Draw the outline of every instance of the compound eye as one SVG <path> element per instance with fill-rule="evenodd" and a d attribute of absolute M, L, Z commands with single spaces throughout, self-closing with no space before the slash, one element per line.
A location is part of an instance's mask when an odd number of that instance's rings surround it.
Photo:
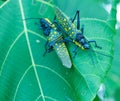
<path fill-rule="evenodd" d="M 85 40 L 82 38 L 80 41 L 80 43 L 85 43 Z"/>
<path fill-rule="evenodd" d="M 88 44 L 84 44 L 84 48 L 87 49 L 91 48 L 90 47 L 90 45 Z"/>

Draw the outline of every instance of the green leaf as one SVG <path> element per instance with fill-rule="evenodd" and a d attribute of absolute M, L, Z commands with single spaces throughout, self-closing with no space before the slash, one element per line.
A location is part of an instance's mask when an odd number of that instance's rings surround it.
<path fill-rule="evenodd" d="M 46 39 L 43 35 L 42 31 L 40 31 L 34 23 L 40 21 L 36 20 L 22 20 L 26 18 L 47 17 L 52 21 L 54 17 L 54 11 L 53 6 L 51 0 L 44 1 L 40 0 L 35 1 L 33 0 L 9 0 L 6 4 L 0 8 L 0 38 L 0 97 L 0 101 L 20 101 L 18 100 L 26 101 L 35 101 L 33 100 L 40 101 L 92 101 L 96 95 L 97 91 L 107 72 L 110 69 L 112 58 L 101 55 L 96 53 L 91 50 L 85 51 L 78 49 L 78 53 L 76 57 L 72 59 L 72 52 L 74 45 L 70 44 L 68 45 L 71 56 L 73 63 L 72 69 L 66 69 L 61 63 L 58 57 L 54 51 L 48 54 L 43 58 L 43 54 L 45 50 L 44 47 Z M 95 49 L 95 50 L 105 54 L 113 55 L 112 51 L 113 47 L 113 38 L 115 31 L 114 27 L 115 23 L 111 25 L 106 21 L 104 20 L 92 18 L 82 18 L 80 23 L 85 25 L 85 35 L 89 40 L 93 39 L 97 41 L 98 45 L 102 46 L 102 49 Z M 55 5 L 59 5 L 61 7 L 59 3 L 63 2 L 65 7 L 64 1 L 54 1 Z M 76 9 L 74 9 L 74 12 L 67 16 L 72 16 Z M 116 13 L 115 11 L 112 13 Z"/>
<path fill-rule="evenodd" d="M 54 2 L 55 6 L 56 5 L 66 14 L 68 15 L 66 16 L 73 17 L 74 17 L 76 10 L 80 10 L 80 17 L 83 18 L 81 17 L 87 18 L 85 17 L 90 18 L 96 18 L 103 19 L 103 20 L 107 19 L 108 15 L 109 15 L 103 7 L 103 5 L 102 7 L 103 1 L 102 3 L 97 1 L 100 1 L 98 0 L 88 0 L 90 1 L 86 0 L 79 0 L 81 1 L 77 0 L 74 0 L 74 3 L 73 0 L 68 0 L 70 1 L 65 0 L 61 2 L 62 1 L 56 0 Z M 99 10 L 99 14 L 98 12 Z M 66 5 L 67 4 L 69 5 Z"/>
<path fill-rule="evenodd" d="M 119 70 L 120 72 L 120 67 L 119 69 L 120 63 L 120 58 L 118 54 L 120 54 L 120 49 L 117 47 L 120 47 L 119 41 L 120 39 L 119 34 L 120 36 L 119 32 L 120 34 L 120 27 L 117 31 L 117 33 L 115 37 L 115 41 L 114 39 L 115 43 L 115 49 L 113 63 L 112 67 L 105 80 L 104 83 L 106 87 L 106 96 L 104 97 L 108 98 L 111 97 L 115 99 L 115 101 L 119 101 L 120 99 L 119 95 L 118 94 L 120 93 L 120 89 L 119 91 L 120 87 L 120 78 L 119 80 L 120 75 Z"/>
<path fill-rule="evenodd" d="M 0 9 L 2 4 L 3 5 L 4 5 L 6 0 L 0 0 Z"/>

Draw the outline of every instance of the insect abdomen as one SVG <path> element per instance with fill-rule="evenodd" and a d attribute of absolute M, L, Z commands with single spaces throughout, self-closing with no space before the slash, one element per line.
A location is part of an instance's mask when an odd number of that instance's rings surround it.
<path fill-rule="evenodd" d="M 51 29 L 51 32 L 48 38 L 49 42 L 52 43 L 53 48 L 54 48 L 59 58 L 60 58 L 63 65 L 68 68 L 71 68 L 72 65 L 71 60 L 69 56 L 69 54 L 66 46 L 64 42 L 62 37 L 62 33 L 60 33 L 53 29 Z"/>

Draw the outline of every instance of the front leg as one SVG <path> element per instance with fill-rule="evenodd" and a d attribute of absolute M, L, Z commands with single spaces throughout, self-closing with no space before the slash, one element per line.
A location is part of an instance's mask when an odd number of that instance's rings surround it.
<path fill-rule="evenodd" d="M 95 47 L 100 48 L 98 49 L 102 49 L 102 47 L 97 45 L 96 41 L 95 40 L 91 40 L 87 42 L 90 43 L 94 43 Z"/>
<path fill-rule="evenodd" d="M 77 54 L 77 51 L 78 47 L 77 45 L 73 50 L 73 56 L 74 58 Z"/>
<path fill-rule="evenodd" d="M 49 45 L 49 44 L 48 40 L 45 44 L 45 51 L 43 55 L 44 56 L 47 54 L 45 53 L 50 53 L 53 49 L 53 47 Z"/>
<path fill-rule="evenodd" d="M 41 31 L 42 29 L 42 28 L 39 23 L 35 22 L 35 26 L 36 24 Z"/>

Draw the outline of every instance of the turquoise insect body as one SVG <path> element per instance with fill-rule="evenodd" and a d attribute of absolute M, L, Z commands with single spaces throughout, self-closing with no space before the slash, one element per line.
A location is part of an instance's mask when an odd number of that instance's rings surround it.
<path fill-rule="evenodd" d="M 62 34 L 63 33 L 58 32 L 54 24 L 51 23 L 50 20 L 49 20 L 45 18 L 44 19 L 42 18 L 40 19 L 40 23 L 41 25 L 40 26 L 43 31 L 44 35 L 48 36 L 47 37 L 47 41 L 45 47 L 46 51 L 45 54 L 51 52 L 52 50 L 53 49 L 54 49 L 61 60 L 62 63 L 65 67 L 70 68 L 71 68 L 72 65 L 69 54 L 63 39 Z"/>

